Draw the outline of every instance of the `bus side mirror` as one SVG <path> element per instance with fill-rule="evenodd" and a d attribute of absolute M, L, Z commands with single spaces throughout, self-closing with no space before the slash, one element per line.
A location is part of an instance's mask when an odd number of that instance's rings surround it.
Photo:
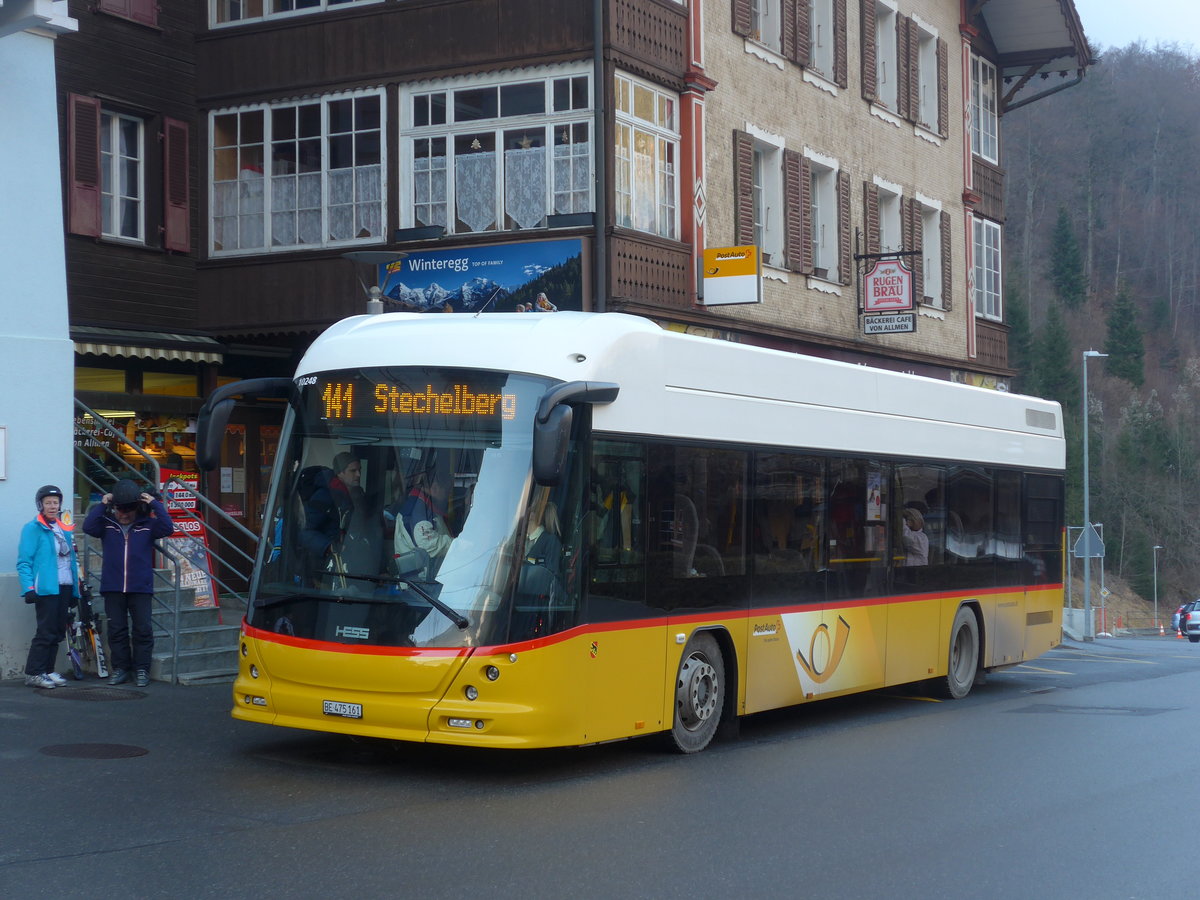
<path fill-rule="evenodd" d="M 228 398 L 211 405 L 205 404 L 198 414 L 196 428 L 197 432 L 196 461 L 198 468 L 202 471 L 212 471 L 220 465 L 222 444 L 231 414 L 237 403 L 234 399 Z"/>
<path fill-rule="evenodd" d="M 533 440 L 533 476 L 538 485 L 553 486 L 559 484 L 563 474 L 573 418 L 573 408 L 566 404 L 560 404 L 551 410 L 545 422 L 535 421 Z"/>
<path fill-rule="evenodd" d="M 232 411 L 236 405 L 235 397 L 242 396 L 248 398 L 269 397 L 286 398 L 292 406 L 298 405 L 299 397 L 298 390 L 290 378 L 276 376 L 248 379 L 223 385 L 212 392 L 201 408 L 197 416 L 197 438 L 196 461 L 200 471 L 211 471 L 220 465 L 221 447 Z"/>

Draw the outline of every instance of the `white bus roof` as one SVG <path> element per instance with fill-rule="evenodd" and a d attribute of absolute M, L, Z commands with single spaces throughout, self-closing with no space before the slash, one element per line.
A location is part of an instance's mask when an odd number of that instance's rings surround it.
<path fill-rule="evenodd" d="M 649 320 L 627 314 L 559 313 L 424 314 L 398 313 L 358 316 L 336 323 L 316 340 L 300 364 L 297 376 L 339 369 L 403 366 L 426 366 L 514 371 L 565 381 L 614 382 L 622 388 L 615 403 L 594 407 L 593 429 L 604 432 L 985 463 L 1054 470 L 1066 465 L 1061 410 L 1055 402 L 896 372 L 666 331 Z"/>

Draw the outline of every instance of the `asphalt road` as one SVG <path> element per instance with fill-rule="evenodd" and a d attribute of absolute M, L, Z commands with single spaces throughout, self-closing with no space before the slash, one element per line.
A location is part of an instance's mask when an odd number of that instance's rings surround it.
<path fill-rule="evenodd" d="M 48 693 L 0 682 L 0 897 L 565 897 L 694 897 L 951 898 L 980 897 L 1192 898 L 1197 894 L 1186 851 L 1194 839 L 1196 789 L 1185 776 L 1200 734 L 1200 644 L 1157 637 L 1067 645 L 1033 663 L 991 677 L 963 701 L 938 703 L 912 689 L 881 692 L 743 719 L 740 737 L 690 757 L 673 756 L 648 739 L 571 751 L 491 753 L 353 742 L 340 737 L 236 723 L 227 717 L 229 686 L 109 688 L 93 681 Z"/>

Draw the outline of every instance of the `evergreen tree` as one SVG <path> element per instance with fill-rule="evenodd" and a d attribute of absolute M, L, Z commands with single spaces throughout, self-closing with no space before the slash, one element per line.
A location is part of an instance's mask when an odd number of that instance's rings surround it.
<path fill-rule="evenodd" d="M 1053 286 L 1058 299 L 1067 309 L 1075 309 L 1082 305 L 1086 297 L 1086 279 L 1079 244 L 1065 207 L 1060 207 L 1057 220 L 1051 238 L 1051 244 L 1048 276 Z"/>
<path fill-rule="evenodd" d="M 1104 349 L 1109 355 L 1106 369 L 1108 373 L 1127 381 L 1136 388 L 1140 388 L 1144 381 L 1144 345 L 1143 334 L 1137 323 L 1133 300 L 1126 284 L 1122 281 L 1116 297 L 1110 309 L 1107 321 L 1107 336 Z"/>
<path fill-rule="evenodd" d="M 1022 291 L 1014 284 L 1019 280 L 1014 278 L 1009 281 L 1006 293 L 1007 320 L 1010 328 L 1008 343 L 1008 361 L 1010 367 L 1017 370 L 1018 374 L 1014 380 L 1014 389 L 1022 393 L 1037 394 L 1037 380 L 1032 370 L 1033 358 L 1032 337 L 1030 327 L 1028 305 Z"/>
<path fill-rule="evenodd" d="M 1079 408 L 1080 388 L 1077 371 L 1073 363 L 1077 356 L 1071 346 L 1062 315 L 1057 303 L 1050 302 L 1045 325 L 1034 341 L 1033 368 L 1039 395 L 1059 402 L 1070 412 Z"/>

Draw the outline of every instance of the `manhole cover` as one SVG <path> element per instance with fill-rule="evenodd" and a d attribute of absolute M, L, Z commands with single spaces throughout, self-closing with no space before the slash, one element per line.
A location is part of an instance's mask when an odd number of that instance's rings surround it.
<path fill-rule="evenodd" d="M 114 687 L 78 687 L 70 685 L 50 690 L 39 690 L 37 695 L 49 698 L 58 699 L 94 701 L 117 701 L 142 699 L 147 696 L 145 692 Z"/>
<path fill-rule="evenodd" d="M 57 757 L 85 759 L 111 759 L 132 758 L 148 754 L 148 749 L 131 745 L 96 743 L 80 743 L 78 744 L 64 744 L 47 746 L 40 749 L 41 754 Z"/>

